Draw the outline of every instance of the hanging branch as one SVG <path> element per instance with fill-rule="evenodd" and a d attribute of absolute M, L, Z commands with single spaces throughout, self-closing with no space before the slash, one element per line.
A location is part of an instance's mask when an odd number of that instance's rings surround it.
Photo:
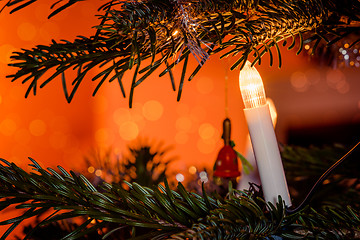
<path fill-rule="evenodd" d="M 79 37 L 73 41 L 52 42 L 49 46 L 39 45 L 29 50 L 22 50 L 13 54 L 11 66 L 19 69 L 17 73 L 7 76 L 13 80 L 22 79 L 22 83 L 29 83 L 26 98 L 32 91 L 35 96 L 38 87 L 42 88 L 48 83 L 63 76 L 63 83 L 65 83 L 64 73 L 76 70 L 77 74 L 70 84 L 63 84 L 66 100 L 71 102 L 78 88 L 90 70 L 96 67 L 100 67 L 99 73 L 91 79 L 98 82 L 93 95 L 95 95 L 103 83 L 117 79 L 121 89 L 124 74 L 135 68 L 130 91 L 130 107 L 133 100 L 133 90 L 149 76 L 160 70 L 160 76 L 170 73 L 175 65 L 186 59 L 189 53 L 200 63 L 190 76 L 189 81 L 198 72 L 210 55 L 221 52 L 221 58 L 232 57 L 238 58 L 230 69 L 242 68 L 248 58 L 253 59 L 253 64 L 261 63 L 261 59 L 267 52 L 270 59 L 270 65 L 274 64 L 274 47 L 279 60 L 278 67 L 282 66 L 279 42 L 283 41 L 284 47 L 290 39 L 288 48 L 292 49 L 298 45 L 297 54 L 301 53 L 304 43 L 315 40 L 332 44 L 348 34 L 359 30 L 360 2 L 348 0 L 344 4 L 341 0 L 324 1 L 320 0 L 306 1 L 289 1 L 285 0 L 265 1 L 242 1 L 204 0 L 200 1 L 182 0 L 164 0 L 130 1 L 112 0 L 99 7 L 100 19 L 96 34 L 90 37 Z M 36 1 L 19 0 L 15 1 L 10 0 L 6 6 L 14 12 Z M 78 0 L 70 1 L 55 9 L 49 17 L 78 2 Z M 50 73 L 50 77 L 45 77 L 44 73 Z M 183 89 L 179 88 L 178 97 Z M 185 65 L 183 69 L 190 70 Z"/>

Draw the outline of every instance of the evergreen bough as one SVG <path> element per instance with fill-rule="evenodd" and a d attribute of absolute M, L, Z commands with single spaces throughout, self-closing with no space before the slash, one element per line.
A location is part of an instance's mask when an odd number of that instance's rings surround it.
<path fill-rule="evenodd" d="M 350 199 L 345 200 L 349 204 L 335 203 L 323 203 L 319 206 L 313 207 L 308 204 L 303 208 L 294 212 L 288 211 L 280 197 L 276 206 L 265 202 L 256 190 L 242 191 L 236 190 L 229 186 L 229 192 L 226 197 L 206 193 L 204 186 L 202 194 L 187 191 L 182 184 L 178 183 L 177 190 L 171 190 L 166 180 L 163 184 L 151 187 L 142 186 L 136 183 L 125 182 L 126 188 L 120 183 L 104 183 L 96 188 L 81 174 L 76 174 L 72 171 L 68 172 L 59 166 L 57 171 L 51 168 L 45 169 L 31 158 L 33 171 L 28 173 L 14 164 L 2 159 L 0 167 L 0 186 L 2 190 L 0 194 L 0 210 L 13 206 L 25 212 L 17 217 L 0 222 L 1 225 L 11 225 L 3 235 L 1 239 L 6 239 L 13 229 L 21 224 L 23 220 L 40 215 L 46 215 L 24 239 L 31 239 L 31 234 L 42 226 L 63 220 L 77 218 L 82 218 L 84 222 L 61 239 L 79 239 L 99 229 L 103 231 L 103 239 L 120 234 L 123 227 L 132 227 L 131 235 L 132 239 L 277 239 L 358 239 L 360 230 L 360 213 L 358 204 L 353 204 Z"/>
<path fill-rule="evenodd" d="M 157 70 L 161 70 L 159 76 L 169 75 L 173 90 L 176 90 L 174 77 L 172 71 L 175 65 L 182 63 L 182 72 L 178 85 L 178 100 L 180 99 L 185 80 L 192 80 L 210 56 L 220 52 L 220 58 L 232 57 L 236 59 L 230 69 L 242 68 L 248 58 L 255 64 L 260 64 L 263 56 L 268 54 L 272 66 L 276 54 L 278 59 L 278 67 L 282 65 L 279 43 L 290 49 L 297 48 L 297 55 L 301 52 L 305 43 L 312 42 L 314 51 L 320 42 L 329 45 L 359 30 L 360 4 L 358 0 L 317 0 L 303 1 L 281 0 L 201 0 L 197 1 L 187 0 L 137 0 L 131 1 L 109 0 L 101 3 L 98 16 L 99 22 L 93 36 L 79 36 L 73 41 L 63 40 L 59 42 L 53 40 L 50 45 L 39 45 L 31 49 L 23 49 L 13 54 L 11 58 L 13 62 L 9 65 L 18 69 L 16 73 L 8 76 L 13 81 L 20 79 L 28 85 L 26 97 L 32 92 L 35 96 L 38 89 L 44 87 L 53 80 L 58 79 L 62 82 L 64 94 L 68 102 L 71 102 L 78 88 L 90 70 L 100 67 L 96 76 L 92 77 L 92 81 L 97 81 L 97 85 L 93 93 L 94 96 L 105 82 L 118 82 L 123 96 L 127 95 L 123 85 L 123 77 L 128 72 L 133 73 L 129 95 L 129 104 L 131 108 L 135 88 Z M 11 8 L 11 14 L 38 1 L 36 0 L 10 0 L 3 8 Z M 51 6 L 53 10 L 49 18 L 81 0 L 59 0 Z M 189 68 L 188 61 L 191 55 L 199 62 L 198 66 L 192 69 L 190 76 L 185 76 Z M 65 77 L 66 72 L 76 71 L 76 77 L 68 82 Z"/>

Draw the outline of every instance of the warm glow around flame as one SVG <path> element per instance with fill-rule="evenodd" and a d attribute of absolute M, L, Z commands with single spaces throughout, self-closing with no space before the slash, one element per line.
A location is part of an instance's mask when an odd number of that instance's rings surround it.
<path fill-rule="evenodd" d="M 255 67 L 251 67 L 251 62 L 247 61 L 244 67 L 240 72 L 239 77 L 239 81 L 240 89 L 245 107 L 246 108 L 254 108 L 262 106 L 266 104 L 266 100 L 264 88 L 263 83 L 261 77 L 259 73 L 256 69 Z"/>
<path fill-rule="evenodd" d="M 276 126 L 277 120 L 277 111 L 274 103 L 272 99 L 268 98 L 267 97 L 267 102 L 269 106 L 271 117 L 274 127 Z"/>

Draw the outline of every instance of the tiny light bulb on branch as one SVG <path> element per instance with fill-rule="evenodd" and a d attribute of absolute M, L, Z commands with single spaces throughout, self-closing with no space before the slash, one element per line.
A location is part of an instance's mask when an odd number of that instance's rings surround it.
<path fill-rule="evenodd" d="M 259 172 L 263 192 L 265 200 L 274 204 L 277 202 L 279 194 L 287 206 L 291 206 L 291 202 L 278 146 L 273 124 L 270 113 L 269 105 L 266 99 L 263 83 L 260 75 L 255 67 L 251 67 L 251 64 L 248 60 L 244 67 L 240 72 L 239 77 L 239 83 L 241 92 L 245 107 L 244 112 L 247 122 L 255 157 Z"/>
<path fill-rule="evenodd" d="M 254 108 L 262 106 L 266 104 L 266 99 L 264 87 L 261 77 L 259 73 L 255 67 L 251 67 L 251 64 L 248 60 L 244 67 L 240 72 L 239 79 L 240 88 L 245 108 Z"/>

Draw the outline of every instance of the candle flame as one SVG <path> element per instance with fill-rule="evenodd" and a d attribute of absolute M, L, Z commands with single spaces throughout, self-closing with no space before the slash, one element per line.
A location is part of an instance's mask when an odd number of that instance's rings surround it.
<path fill-rule="evenodd" d="M 244 67 L 240 72 L 239 77 L 239 81 L 240 89 L 245 107 L 246 108 L 256 108 L 265 105 L 266 103 L 265 91 L 261 77 L 259 73 L 256 69 L 255 67 L 251 67 L 251 62 L 247 61 Z"/>

